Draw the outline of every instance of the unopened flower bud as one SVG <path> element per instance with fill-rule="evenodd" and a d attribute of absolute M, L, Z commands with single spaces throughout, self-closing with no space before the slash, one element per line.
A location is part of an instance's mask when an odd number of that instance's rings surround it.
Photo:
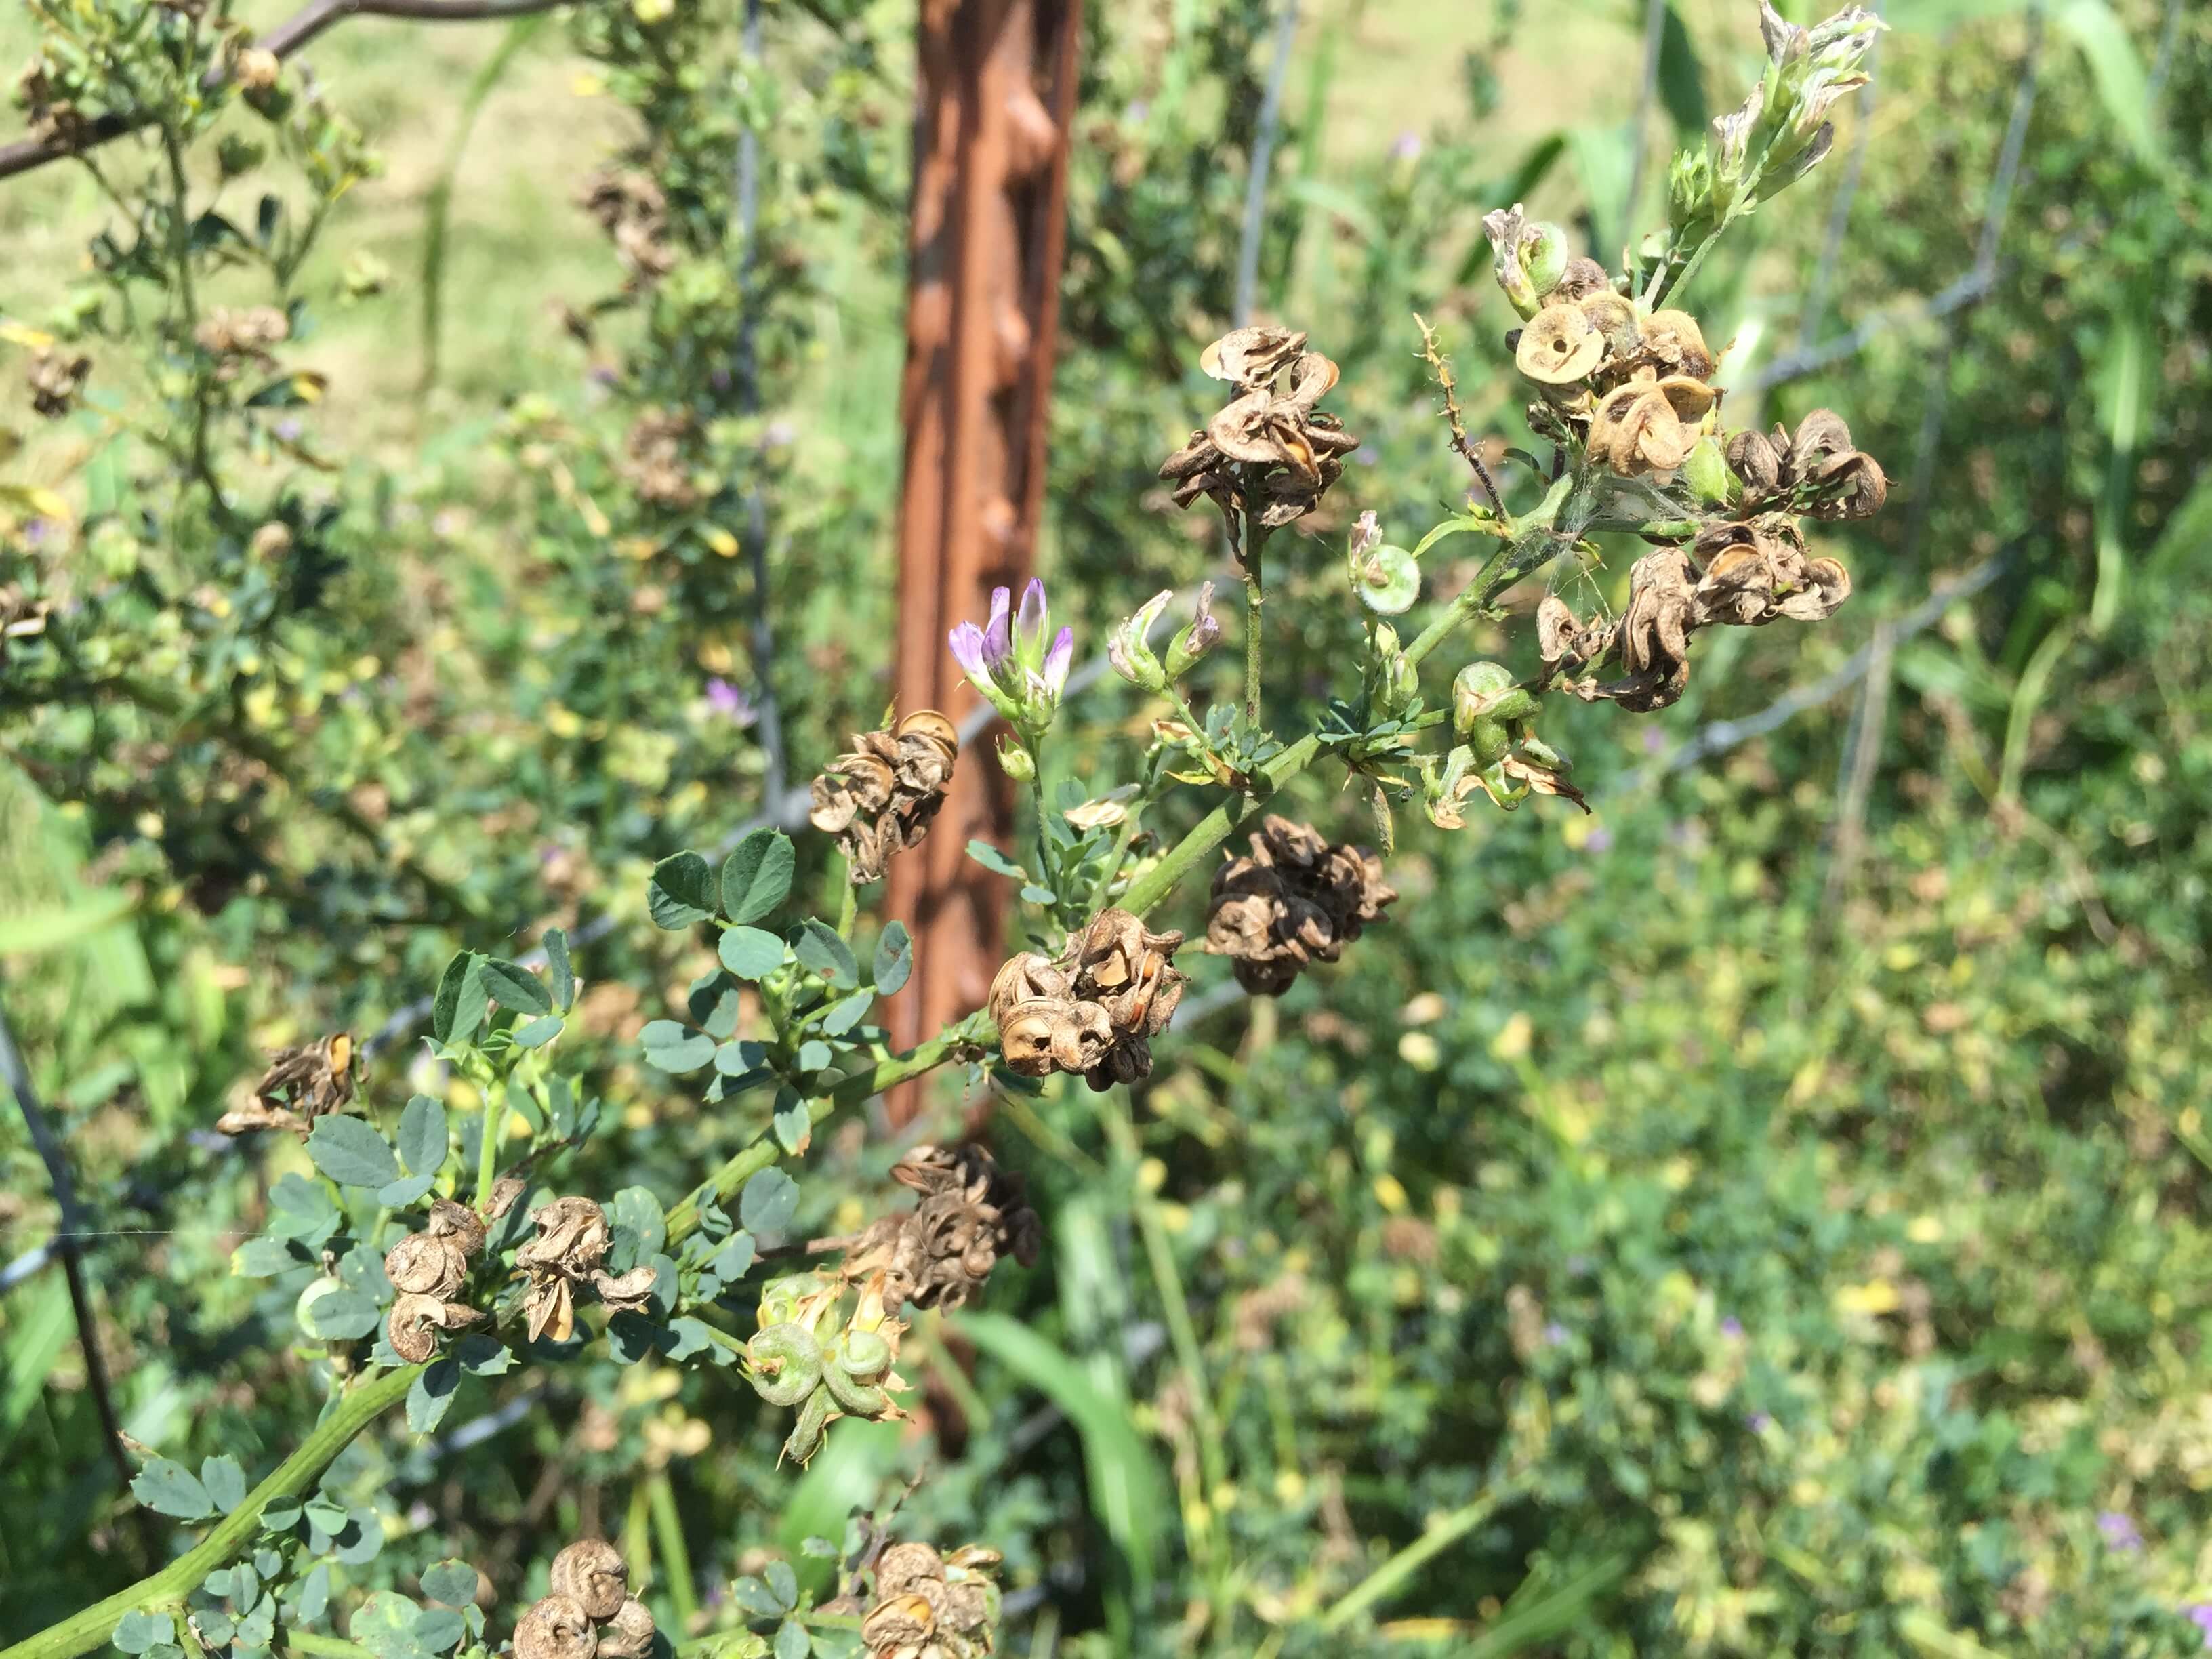
<path fill-rule="evenodd" d="M 1147 635 L 1172 597 L 1171 590 L 1161 590 L 1121 625 L 1109 642 L 1108 654 L 1110 666 L 1118 676 L 1143 690 L 1157 692 L 1164 688 L 1168 676 L 1148 645 Z"/>
<path fill-rule="evenodd" d="M 1514 308 L 1524 318 L 1533 316 L 1540 303 L 1538 292 L 1522 262 L 1521 246 L 1529 223 L 1518 203 L 1512 209 L 1494 210 L 1485 216 L 1484 228 L 1494 251 L 1494 275 Z"/>
<path fill-rule="evenodd" d="M 1202 586 L 1196 603 L 1194 621 L 1176 635 L 1170 644 L 1165 663 L 1165 672 L 1170 681 L 1178 679 L 1201 659 L 1218 641 L 1222 632 L 1219 620 L 1210 612 L 1214 587 L 1210 580 Z"/>
<path fill-rule="evenodd" d="M 1034 758 L 1022 744 L 1002 735 L 998 741 L 997 754 L 1001 769 L 1008 778 L 1018 783 L 1035 781 L 1036 772 Z"/>

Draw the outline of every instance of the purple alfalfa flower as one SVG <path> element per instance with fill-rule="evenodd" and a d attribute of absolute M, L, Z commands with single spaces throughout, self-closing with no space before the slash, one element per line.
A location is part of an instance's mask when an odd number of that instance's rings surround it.
<path fill-rule="evenodd" d="M 1744 1334 L 1744 1328 L 1741 1321 L 1733 1315 L 1722 1319 L 1719 1328 L 1722 1334 L 1731 1340 L 1741 1340 Z"/>
<path fill-rule="evenodd" d="M 1046 653 L 1042 672 L 1042 684 L 1050 702 L 1056 704 L 1063 695 L 1072 665 L 1073 635 L 1072 627 L 1062 626 Z"/>
<path fill-rule="evenodd" d="M 994 588 L 989 621 L 983 627 L 964 621 L 951 629 L 949 637 L 951 648 L 963 673 L 988 697 L 998 689 L 999 671 L 1011 659 L 1012 651 L 1010 630 L 1011 592 L 1006 586 Z"/>
<path fill-rule="evenodd" d="M 2141 1551 L 2144 1543 L 2142 1534 L 2130 1516 L 2121 1511 L 2106 1510 L 2096 1516 L 2096 1525 L 2106 1547 L 2117 1552 Z"/>
<path fill-rule="evenodd" d="M 1392 144 L 1390 153 L 1392 160 L 1401 162 L 1410 162 L 1418 160 L 1423 152 L 1423 140 L 1419 133 L 1409 130 L 1401 132 Z"/>
<path fill-rule="evenodd" d="M 1570 1334 L 1567 1328 L 1562 1323 L 1555 1320 L 1547 1322 L 1543 1330 L 1543 1339 L 1548 1346 L 1558 1346 L 1566 1343 Z"/>
<path fill-rule="evenodd" d="M 1612 832 L 1601 824 L 1590 829 L 1583 842 L 1583 851 L 1594 854 L 1603 854 L 1614 844 Z"/>
<path fill-rule="evenodd" d="M 750 697 L 743 689 L 717 676 L 708 678 L 705 690 L 706 702 L 714 713 L 744 727 L 750 727 L 757 720 L 757 713 Z"/>
<path fill-rule="evenodd" d="M 1747 1415 L 1744 1420 L 1747 1427 L 1755 1433 L 1760 1433 L 1771 1425 L 1772 1419 L 1765 1411 L 1753 1411 Z"/>
<path fill-rule="evenodd" d="M 2212 1602 L 2203 1602 L 2192 1605 L 2183 1609 L 2184 1615 L 2195 1624 L 2204 1635 L 2204 1645 L 2207 1650 L 2212 1650 Z"/>

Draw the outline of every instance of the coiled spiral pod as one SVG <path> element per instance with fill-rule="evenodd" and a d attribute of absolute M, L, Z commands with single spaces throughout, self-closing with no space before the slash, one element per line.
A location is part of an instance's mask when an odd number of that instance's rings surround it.
<path fill-rule="evenodd" d="M 810 1331 L 797 1324 L 787 1322 L 768 1324 L 747 1343 L 748 1381 L 765 1402 L 780 1407 L 797 1406 L 811 1398 L 823 1382 L 823 1358 L 820 1346 Z"/>
<path fill-rule="evenodd" d="M 806 1398 L 797 1421 L 783 1448 L 784 1455 L 804 1466 L 822 1445 L 828 1423 L 836 1412 L 836 1402 L 829 1388 L 817 1386 Z"/>

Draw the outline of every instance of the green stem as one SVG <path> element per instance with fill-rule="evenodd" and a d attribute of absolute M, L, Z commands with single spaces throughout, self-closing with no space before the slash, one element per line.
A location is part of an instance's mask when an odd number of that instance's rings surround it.
<path fill-rule="evenodd" d="M 811 1120 L 818 1125 L 841 1107 L 857 1105 L 902 1081 L 923 1075 L 951 1059 L 960 1048 L 981 1040 L 990 1029 L 988 1017 L 980 1010 L 903 1054 L 886 1056 L 869 1070 L 836 1085 L 829 1096 L 809 1103 Z M 773 1139 L 763 1139 L 739 1152 L 713 1173 L 701 1186 L 667 1212 L 667 1243 L 675 1244 L 697 1228 L 702 1199 L 710 1194 L 718 1203 L 735 1196 L 753 1175 L 777 1162 L 783 1154 Z"/>
<path fill-rule="evenodd" d="M 1261 611 L 1264 601 L 1262 568 L 1264 532 L 1248 530 L 1243 569 L 1245 589 L 1245 642 L 1244 710 L 1247 730 L 1255 732 L 1260 730 L 1262 641 Z"/>
<path fill-rule="evenodd" d="M 483 1085 L 484 1103 L 475 1204 L 481 1212 L 488 1205 L 496 1173 L 498 1154 L 505 1125 L 507 1109 L 503 1099 L 495 1099 L 494 1085 L 489 1082 Z"/>
<path fill-rule="evenodd" d="M 1510 1486 L 1496 1489 L 1430 1523 L 1420 1538 L 1398 1551 L 1325 1613 L 1319 1625 L 1323 1632 L 1334 1632 L 1396 1590 L 1424 1565 L 1487 1520 L 1515 1493 Z"/>
<path fill-rule="evenodd" d="M 106 1644 L 124 1613 L 151 1605 L 178 1603 L 206 1576 L 240 1553 L 258 1531 L 263 1509 L 276 1498 L 300 1497 L 308 1492 L 341 1451 L 376 1417 L 402 1401 L 425 1365 L 402 1366 L 356 1383 L 301 1443 L 238 1508 L 211 1528 L 198 1545 L 162 1570 L 6 1650 L 0 1650 L 0 1659 L 72 1659 Z"/>
<path fill-rule="evenodd" d="M 1310 734 L 1275 755 L 1260 769 L 1251 796 L 1235 795 L 1202 818 L 1158 863 L 1133 883 L 1121 899 L 1121 907 L 1142 916 L 1163 901 L 1179 883 L 1243 823 L 1256 814 L 1265 796 L 1313 763 L 1322 748 L 1319 734 Z"/>
<path fill-rule="evenodd" d="M 857 916 L 857 888 L 851 879 L 849 868 L 840 871 L 839 878 L 842 891 L 836 931 L 840 938 L 849 941 Z"/>
<path fill-rule="evenodd" d="M 658 1550 L 667 1569 L 667 1592 L 678 1631 L 689 1631 L 698 1613 L 689 1555 L 672 1484 L 665 1469 L 655 1471 L 645 1484 Z"/>

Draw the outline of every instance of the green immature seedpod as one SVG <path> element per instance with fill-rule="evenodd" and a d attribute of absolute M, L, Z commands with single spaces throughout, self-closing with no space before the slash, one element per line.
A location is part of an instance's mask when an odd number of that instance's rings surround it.
<path fill-rule="evenodd" d="M 821 1446 L 828 1422 L 836 1411 L 836 1402 L 827 1387 L 817 1387 L 807 1396 L 798 1419 L 783 1448 L 784 1454 L 798 1464 L 805 1465 Z"/>
<path fill-rule="evenodd" d="M 1010 780 L 1018 783 L 1033 782 L 1036 775 L 1035 761 L 1026 748 L 1018 741 L 1001 735 L 995 751 L 1002 770 Z"/>
<path fill-rule="evenodd" d="M 1728 506 L 1736 487 L 1724 453 L 1717 437 L 1708 434 L 1698 442 L 1681 468 L 1680 477 L 1700 503 L 1715 506 Z"/>
<path fill-rule="evenodd" d="M 836 1357 L 836 1367 L 861 1383 L 877 1383 L 889 1372 L 893 1358 L 889 1341 L 874 1331 L 854 1330 L 848 1332 Z"/>
<path fill-rule="evenodd" d="M 1548 222 L 1530 222 L 1523 231 L 1519 252 L 1521 265 L 1535 295 L 1540 300 L 1558 287 L 1570 259 L 1567 234 L 1561 227 Z"/>
<path fill-rule="evenodd" d="M 1363 556 L 1355 586 L 1363 605 L 1378 615 L 1395 616 L 1407 611 L 1419 598 L 1420 584 L 1419 565 L 1410 552 L 1395 545 L 1382 544 Z"/>
<path fill-rule="evenodd" d="M 1538 708 L 1535 697 L 1516 683 L 1509 669 L 1492 661 L 1468 665 L 1455 677 L 1453 688 L 1453 715 L 1455 732 L 1473 740 L 1486 765 L 1504 750 L 1504 724 L 1530 718 Z M 1496 728 L 1497 748 L 1493 750 L 1489 742 L 1491 727 Z"/>
<path fill-rule="evenodd" d="M 748 1380 L 757 1394 L 769 1404 L 782 1407 L 797 1406 L 812 1395 L 823 1381 L 823 1359 L 819 1345 L 803 1327 L 788 1322 L 772 1324 L 757 1332 L 747 1345 Z"/>

